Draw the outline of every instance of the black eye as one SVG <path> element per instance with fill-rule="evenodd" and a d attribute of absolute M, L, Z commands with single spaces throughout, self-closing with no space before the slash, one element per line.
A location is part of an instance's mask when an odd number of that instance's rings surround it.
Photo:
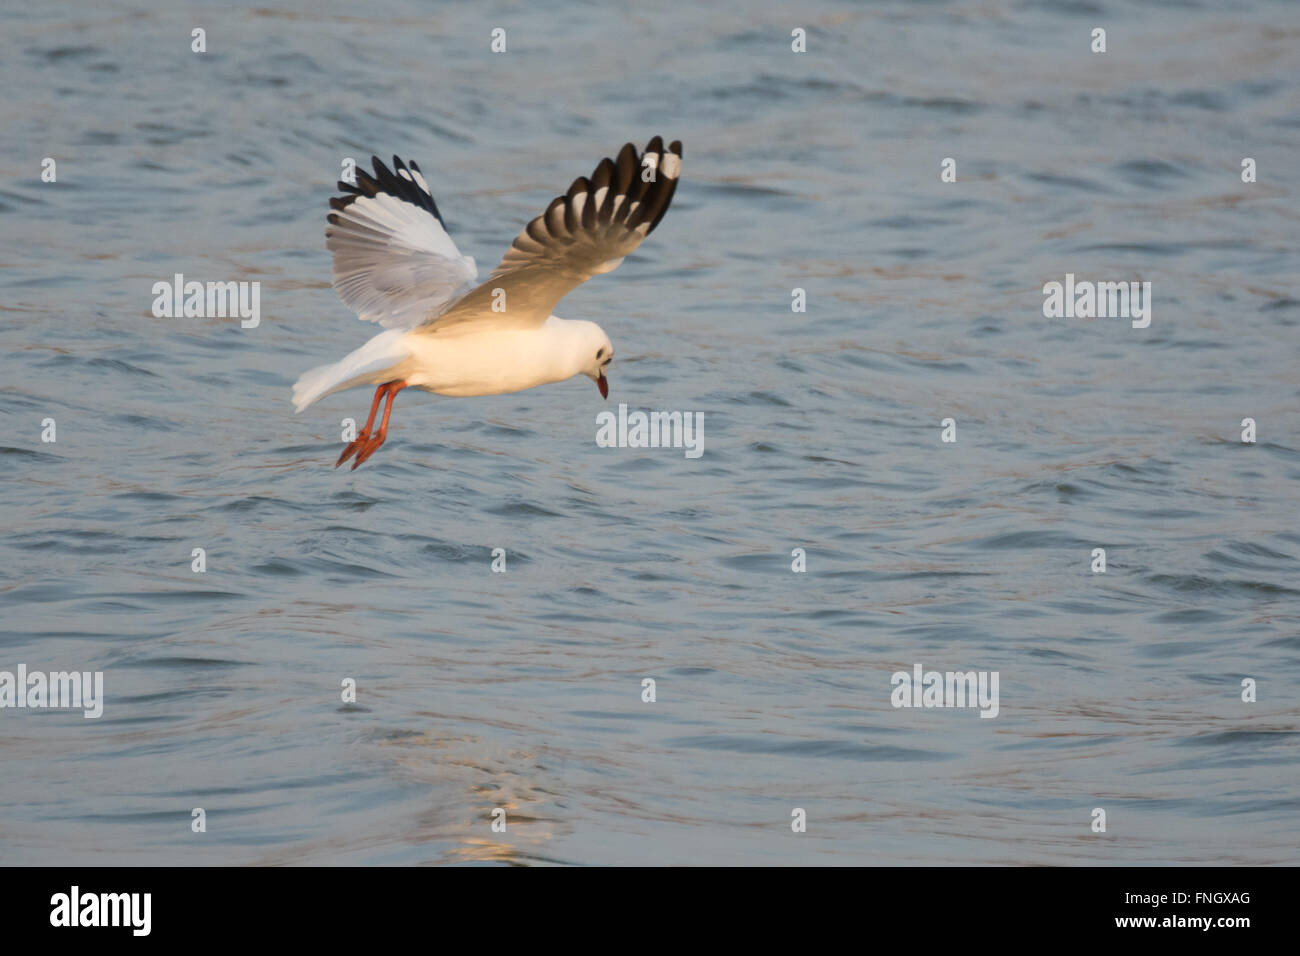
<path fill-rule="evenodd" d="M 602 358 L 604 354 L 603 346 L 596 354 L 596 359 L 598 360 Z"/>

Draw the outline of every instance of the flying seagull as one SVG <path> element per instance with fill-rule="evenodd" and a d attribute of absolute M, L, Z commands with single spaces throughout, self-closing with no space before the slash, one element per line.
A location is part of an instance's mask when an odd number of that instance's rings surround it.
<path fill-rule="evenodd" d="M 448 233 L 419 165 L 393 157 L 393 171 L 373 156 L 374 176 L 357 169 L 355 186 L 338 182 L 345 195 L 330 200 L 325 246 L 333 252 L 333 284 L 342 300 L 362 318 L 388 328 L 339 361 L 304 373 L 292 388 L 296 412 L 327 395 L 359 385 L 377 386 L 365 427 L 340 455 L 335 467 L 354 457 L 353 470 L 384 443 L 395 394 L 408 386 L 455 398 L 510 393 L 586 374 L 607 398 L 606 369 L 615 354 L 607 334 L 594 322 L 562 319 L 551 312 L 566 294 L 594 275 L 610 272 L 655 228 L 669 207 L 681 169 L 682 143 L 675 141 L 666 148 L 656 135 L 641 154 L 628 142 L 614 160 L 603 158 L 590 177 L 579 177 L 517 236 L 494 272 L 481 284 L 473 258 L 462 256 Z M 378 432 L 372 431 L 381 400 L 387 399 Z"/>

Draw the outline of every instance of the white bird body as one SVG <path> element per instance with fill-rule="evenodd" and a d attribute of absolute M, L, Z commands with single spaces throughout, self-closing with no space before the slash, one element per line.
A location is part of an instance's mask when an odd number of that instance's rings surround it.
<path fill-rule="evenodd" d="M 334 284 L 341 297 L 360 317 L 389 327 L 341 360 L 303 373 L 292 389 L 297 412 L 335 392 L 361 385 L 378 386 L 366 425 L 335 466 L 355 455 L 354 469 L 384 441 L 394 395 L 403 388 L 415 387 L 444 396 L 467 397 L 516 392 L 586 374 L 607 398 L 606 371 L 614 352 L 606 333 L 595 322 L 561 319 L 550 311 L 566 293 L 591 276 L 611 271 L 653 230 L 668 208 L 680 173 L 681 143 L 675 142 L 666 150 L 656 136 L 637 160 L 636 148 L 626 143 L 616 160 L 603 159 L 590 178 L 581 177 L 521 232 L 489 279 L 479 284 L 474 260 L 461 255 L 447 233 L 419 166 L 394 158 L 394 173 L 374 157 L 375 177 L 357 170 L 357 185 L 338 183 L 349 195 L 331 200 L 327 245 L 334 254 Z M 389 400 L 377 436 L 370 432 L 382 398 Z"/>
<path fill-rule="evenodd" d="M 382 332 L 337 363 L 306 372 L 294 387 L 294 404 L 298 411 L 334 392 L 362 385 L 380 385 L 395 380 L 446 397 L 469 397 L 511 393 L 567 380 L 583 372 L 602 343 L 608 339 L 596 323 L 550 316 L 541 325 L 522 327 L 488 325 L 449 329 L 445 335 L 417 335 L 398 329 Z"/>

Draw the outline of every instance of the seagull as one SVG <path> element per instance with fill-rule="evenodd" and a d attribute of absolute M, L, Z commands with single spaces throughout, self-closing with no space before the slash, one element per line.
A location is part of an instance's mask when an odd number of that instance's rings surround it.
<path fill-rule="evenodd" d="M 610 272 L 652 232 L 668 209 L 680 175 L 682 146 L 655 136 L 639 155 L 632 143 L 625 144 L 615 159 L 603 158 L 590 177 L 579 177 L 516 237 L 492 275 L 480 284 L 474 258 L 462 256 L 448 233 L 420 166 L 393 156 L 393 171 L 372 156 L 373 175 L 357 169 L 355 185 L 339 181 L 343 196 L 331 198 L 325 244 L 333 255 L 333 284 L 341 299 L 362 318 L 387 328 L 336 363 L 305 371 L 292 388 L 297 413 L 331 393 L 362 385 L 377 386 L 365 426 L 340 455 L 335 468 L 352 458 L 354 470 L 384 443 L 396 394 L 409 386 L 452 398 L 510 393 L 585 375 L 595 382 L 603 399 L 609 396 L 605 372 L 615 353 L 607 334 L 594 322 L 559 318 L 551 312 L 565 295 L 592 276 Z M 386 402 L 378 431 L 372 431 L 381 400 Z"/>

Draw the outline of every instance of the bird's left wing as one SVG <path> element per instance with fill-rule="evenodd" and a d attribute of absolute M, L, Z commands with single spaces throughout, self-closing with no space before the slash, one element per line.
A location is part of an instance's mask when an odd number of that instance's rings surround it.
<path fill-rule="evenodd" d="M 671 203 L 681 170 L 682 145 L 676 140 L 665 149 L 661 136 L 654 137 L 639 158 L 632 143 L 625 144 L 615 160 L 604 158 L 589 177 L 578 177 L 565 195 L 558 197 L 518 235 L 491 277 L 416 331 L 421 334 L 438 332 L 463 322 L 484 321 L 529 325 L 544 322 L 564 295 L 593 276 L 612 271 L 659 223 Z"/>
<path fill-rule="evenodd" d="M 415 161 L 405 164 L 394 155 L 392 172 L 376 157 L 372 157 L 374 176 L 356 169 L 356 186 L 340 181 L 337 186 L 348 195 L 331 199 L 325 245 L 333 254 L 334 286 L 341 299 L 363 319 L 391 328 L 409 328 L 430 320 L 473 286 L 478 274 L 473 258 L 462 256 L 447 232 L 427 184 Z"/>

